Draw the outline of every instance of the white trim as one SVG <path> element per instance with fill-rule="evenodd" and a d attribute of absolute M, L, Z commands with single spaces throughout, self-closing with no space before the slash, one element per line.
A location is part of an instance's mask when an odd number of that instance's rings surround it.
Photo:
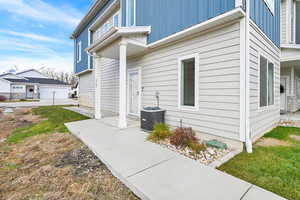
<path fill-rule="evenodd" d="M 91 43 L 91 35 L 92 33 L 90 29 L 88 29 L 88 47 Z M 91 69 L 91 56 L 92 55 L 88 54 L 88 69 Z"/>
<path fill-rule="evenodd" d="M 85 70 L 75 74 L 75 76 L 79 76 L 84 74 L 87 73 L 94 71 L 94 69 L 87 69 Z"/>
<path fill-rule="evenodd" d="M 200 62 L 199 54 L 192 54 L 182 57 L 178 58 L 178 108 L 179 110 L 198 111 L 199 109 L 199 68 Z M 195 59 L 195 100 L 195 105 L 193 106 L 188 106 L 182 105 L 182 61 L 187 60 L 189 59 Z"/>
<path fill-rule="evenodd" d="M 275 65 L 275 61 L 271 57 L 266 54 L 262 52 L 259 52 L 258 55 L 258 110 L 259 112 L 263 112 L 268 111 L 276 107 L 275 102 L 276 87 L 275 86 L 275 69 L 276 69 Z M 261 64 L 260 60 L 261 57 L 265 58 L 267 61 L 267 93 L 267 106 L 260 107 L 260 85 L 261 84 L 260 80 L 260 76 Z M 268 98 L 269 93 L 268 92 L 269 88 L 268 84 L 269 82 L 269 63 L 273 63 L 273 104 L 271 105 L 269 105 Z"/>
<path fill-rule="evenodd" d="M 275 0 L 264 0 L 265 3 L 269 9 L 272 13 L 274 16 L 275 12 Z M 273 2 L 270 2 L 271 1 Z"/>
<path fill-rule="evenodd" d="M 241 0 L 235 0 L 235 7 L 242 7 L 243 3 L 243 1 Z"/>
<path fill-rule="evenodd" d="M 118 38 L 121 37 L 125 37 L 132 34 L 138 34 L 145 35 L 150 33 L 151 31 L 151 27 L 149 26 L 140 26 L 136 27 L 113 27 L 105 34 L 100 38 L 96 40 L 93 44 L 86 48 L 85 51 L 92 52 L 94 52 L 109 44 L 110 44 Z M 142 46 L 147 47 L 146 44 L 139 44 Z"/>
<path fill-rule="evenodd" d="M 296 49 L 300 50 L 300 44 L 283 44 L 282 43 L 281 48 L 285 48 Z"/>
<path fill-rule="evenodd" d="M 279 53 L 280 51 L 280 47 L 277 47 L 273 41 L 260 29 L 254 21 L 250 18 L 249 21 L 250 19 L 250 24 L 256 31 L 258 33 L 266 40 L 266 42 L 272 46 L 272 48 L 276 49 Z"/>
<path fill-rule="evenodd" d="M 120 15 L 121 17 L 120 11 L 117 11 L 112 17 L 112 26 L 115 27 L 116 27 L 115 24 L 115 18 L 118 14 L 118 22 L 117 27 L 121 27 L 121 19 Z"/>
<path fill-rule="evenodd" d="M 285 88 L 285 100 L 284 111 L 287 111 L 288 110 L 287 103 L 287 98 L 289 91 L 287 91 L 287 86 L 289 83 L 289 77 L 284 75 L 285 76 L 281 76 L 280 79 L 280 87 L 281 85 L 281 79 L 285 79 L 285 83 L 286 83 L 284 90 Z M 282 110 L 281 107 L 281 100 L 280 103 L 280 110 Z M 280 99 L 281 97 L 281 92 L 280 94 Z"/>
<path fill-rule="evenodd" d="M 134 9 L 134 13 L 133 14 L 134 20 L 133 25 L 131 25 L 129 26 L 128 21 L 129 21 L 128 18 L 128 1 L 130 0 L 126 0 L 126 25 L 127 27 L 135 26 L 136 26 L 136 0 L 132 0 L 135 1 L 133 3 Z"/>
<path fill-rule="evenodd" d="M 246 138 L 245 139 L 246 121 L 246 76 L 247 78 L 246 71 L 246 67 L 242 67 L 247 65 L 246 64 L 246 26 L 246 19 L 244 18 L 243 17 L 240 21 L 240 140 L 244 142 L 245 142 Z"/>
<path fill-rule="evenodd" d="M 140 117 L 141 106 L 142 88 L 142 83 L 141 85 L 142 81 L 141 70 L 143 68 L 139 67 L 134 67 L 136 68 L 131 68 L 127 70 L 127 114 L 130 115 L 136 116 Z M 130 103 L 129 97 L 130 99 L 129 92 L 130 94 L 129 89 L 129 83 L 130 73 L 134 73 L 132 72 L 137 72 L 138 74 L 139 93 L 139 97 L 138 102 L 139 100 L 138 107 L 138 111 L 137 115 L 136 113 L 130 113 L 130 108 L 129 101 Z"/>
<path fill-rule="evenodd" d="M 248 153 L 252 153 L 253 152 L 251 136 L 250 111 L 250 4 L 251 6 L 250 0 L 245 0 L 246 6 L 246 10 L 245 29 L 245 78 L 245 102 L 239 102 L 241 103 L 245 103 L 245 133 L 245 143 L 246 149 Z"/>
<path fill-rule="evenodd" d="M 100 24 L 105 21 L 103 19 L 109 15 L 113 13 L 112 12 L 116 7 L 117 9 L 117 5 L 119 4 L 117 4 L 119 0 L 115 0 L 108 8 L 106 8 L 105 12 L 104 12 L 99 16 L 97 18 L 94 22 L 90 25 L 89 30 L 95 31 L 95 27 L 99 24 Z"/>

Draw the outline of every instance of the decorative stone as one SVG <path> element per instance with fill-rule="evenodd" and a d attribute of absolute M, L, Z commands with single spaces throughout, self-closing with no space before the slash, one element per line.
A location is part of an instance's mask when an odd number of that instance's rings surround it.
<path fill-rule="evenodd" d="M 224 143 L 216 140 L 210 140 L 206 142 L 206 145 L 209 147 L 211 147 L 219 149 L 226 149 L 228 148 L 227 144 Z"/>

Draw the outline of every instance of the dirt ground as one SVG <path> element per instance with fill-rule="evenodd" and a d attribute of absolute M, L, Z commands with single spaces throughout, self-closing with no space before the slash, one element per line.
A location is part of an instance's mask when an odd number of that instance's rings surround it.
<path fill-rule="evenodd" d="M 31 114 L 31 109 L 18 109 L 12 114 L 6 115 L 0 114 L 0 137 L 3 141 L 0 141 L 0 200 L 19 200 L 32 199 L 55 200 L 60 199 L 73 200 L 91 200 L 95 199 L 104 200 L 133 200 L 138 199 L 129 189 L 113 176 L 103 163 L 82 143 L 70 134 L 57 133 L 40 135 L 29 138 L 22 142 L 17 144 L 7 144 L 4 140 L 12 133 L 13 129 L 35 123 L 41 120 L 39 117 Z"/>

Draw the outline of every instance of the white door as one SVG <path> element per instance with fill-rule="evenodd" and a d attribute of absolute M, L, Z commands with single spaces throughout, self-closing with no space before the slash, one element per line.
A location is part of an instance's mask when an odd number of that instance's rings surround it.
<path fill-rule="evenodd" d="M 129 93 L 128 96 L 129 110 L 129 114 L 138 115 L 139 115 L 140 99 L 140 93 L 139 76 L 139 71 L 131 71 L 130 73 L 129 71 L 128 82 L 128 89 Z"/>
<path fill-rule="evenodd" d="M 284 111 L 288 110 L 286 108 L 286 96 L 287 98 L 286 91 L 287 82 L 286 78 L 281 78 L 280 81 L 280 103 L 281 101 L 280 106 L 280 110 Z"/>
<path fill-rule="evenodd" d="M 34 96 L 34 86 L 30 86 L 26 88 L 26 97 L 30 99 L 32 99 Z"/>

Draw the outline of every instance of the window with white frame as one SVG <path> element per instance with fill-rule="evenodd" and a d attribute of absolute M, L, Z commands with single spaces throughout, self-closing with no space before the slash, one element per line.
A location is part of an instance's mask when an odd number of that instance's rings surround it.
<path fill-rule="evenodd" d="M 136 0 L 127 0 L 126 3 L 126 12 L 127 10 L 126 14 L 127 12 L 126 22 L 127 26 L 135 26 L 135 20 Z"/>
<path fill-rule="evenodd" d="M 80 40 L 77 44 L 76 53 L 77 57 L 76 58 L 77 62 L 80 62 L 81 60 L 81 58 L 82 44 Z"/>
<path fill-rule="evenodd" d="M 274 105 L 274 64 L 264 57 L 262 56 L 260 56 L 260 81 L 260 107 L 266 107 L 272 105 Z"/>
<path fill-rule="evenodd" d="M 113 26 L 115 27 L 119 27 L 119 20 L 120 22 L 119 18 L 119 14 L 117 14 L 113 16 Z"/>
<path fill-rule="evenodd" d="M 103 26 L 103 34 L 109 31 L 110 27 L 110 23 L 108 22 L 106 22 Z"/>
<path fill-rule="evenodd" d="M 198 79 L 199 63 L 199 59 L 198 55 L 193 55 L 185 57 L 179 59 L 178 65 L 179 69 L 179 104 L 180 108 L 185 109 L 183 108 L 190 109 L 197 109 L 198 107 Z"/>
<path fill-rule="evenodd" d="M 266 4 L 272 13 L 274 14 L 275 10 L 275 0 L 264 0 Z"/>

